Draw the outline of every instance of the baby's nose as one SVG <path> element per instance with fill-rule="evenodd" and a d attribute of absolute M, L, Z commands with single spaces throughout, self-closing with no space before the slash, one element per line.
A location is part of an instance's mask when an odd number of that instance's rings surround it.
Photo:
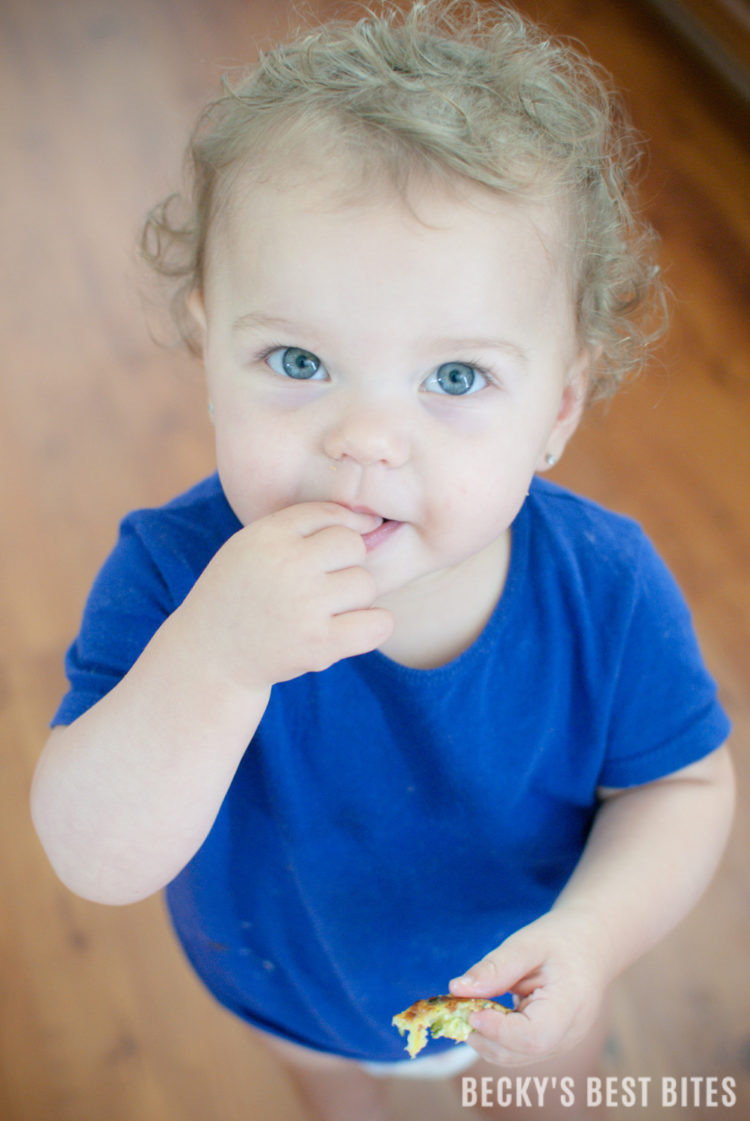
<path fill-rule="evenodd" d="M 361 408 L 353 409 L 341 417 L 327 431 L 324 442 L 325 453 L 333 462 L 349 458 L 364 467 L 379 463 L 392 467 L 402 466 L 409 457 L 409 439 L 403 417 L 394 406 L 382 405 L 376 408 Z"/>

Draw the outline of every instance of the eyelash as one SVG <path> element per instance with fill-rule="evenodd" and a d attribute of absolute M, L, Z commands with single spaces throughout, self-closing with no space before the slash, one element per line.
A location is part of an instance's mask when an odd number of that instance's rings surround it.
<path fill-rule="evenodd" d="M 475 361 L 468 355 L 463 358 L 455 358 L 451 360 L 469 366 L 484 378 L 492 385 L 498 387 L 500 384 L 499 377 L 479 361 Z M 279 350 L 289 349 L 295 344 L 283 343 L 275 343 L 265 348 L 254 356 L 254 361 L 266 363 L 271 354 Z M 450 393 L 444 395 L 450 398 Z M 471 393 L 463 396 L 473 396 Z M 321 365 L 325 366 L 321 359 Z M 442 396 L 437 394 L 434 396 Z"/>
<path fill-rule="evenodd" d="M 282 350 L 289 347 L 291 344 L 280 343 L 276 343 L 265 348 L 261 351 L 253 355 L 253 362 L 266 362 L 271 354 L 278 350 Z"/>

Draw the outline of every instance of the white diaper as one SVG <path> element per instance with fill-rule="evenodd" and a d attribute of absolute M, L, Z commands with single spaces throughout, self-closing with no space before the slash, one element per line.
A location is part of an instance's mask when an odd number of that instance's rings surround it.
<path fill-rule="evenodd" d="M 461 1043 L 437 1055 L 431 1055 L 390 1062 L 361 1062 L 359 1066 L 376 1077 L 396 1077 L 434 1079 L 439 1079 L 457 1075 L 470 1067 L 479 1057 L 478 1053 L 466 1043 Z"/>

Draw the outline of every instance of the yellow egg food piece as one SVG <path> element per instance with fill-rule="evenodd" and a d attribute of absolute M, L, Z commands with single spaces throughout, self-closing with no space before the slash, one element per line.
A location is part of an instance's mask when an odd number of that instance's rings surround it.
<path fill-rule="evenodd" d="M 489 1009 L 508 1014 L 509 1009 L 489 999 L 455 997 L 448 995 L 420 1000 L 392 1018 L 392 1023 L 402 1035 L 408 1031 L 408 1037 L 406 1049 L 412 1059 L 426 1045 L 429 1032 L 433 1038 L 446 1037 L 458 1042 L 464 1042 L 473 1030 L 467 1020 L 472 1012 Z"/>

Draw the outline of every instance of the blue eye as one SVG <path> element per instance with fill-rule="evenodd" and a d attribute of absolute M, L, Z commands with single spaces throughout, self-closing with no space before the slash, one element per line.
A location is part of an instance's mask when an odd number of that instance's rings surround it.
<path fill-rule="evenodd" d="M 458 362 L 449 362 L 441 365 L 427 377 L 424 383 L 424 388 L 431 392 L 456 396 L 463 396 L 478 392 L 488 384 L 487 379 L 481 371 L 468 363 Z"/>
<path fill-rule="evenodd" d="M 306 350 L 295 347 L 287 347 L 285 348 L 277 348 L 266 355 L 266 361 L 270 368 L 278 373 L 297 380 L 322 380 L 326 375 L 325 369 L 317 356 Z"/>

